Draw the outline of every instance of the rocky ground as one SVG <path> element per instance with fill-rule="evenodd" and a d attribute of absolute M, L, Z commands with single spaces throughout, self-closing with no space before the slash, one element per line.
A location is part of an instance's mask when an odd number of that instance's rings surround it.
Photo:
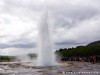
<path fill-rule="evenodd" d="M 28 62 L 21 62 L 23 63 L 15 62 L 0 62 L 0 75 L 100 75 L 100 65 L 99 63 L 91 64 L 93 63 L 81 62 L 59 62 L 61 63 L 57 66 L 51 67 L 39 67 L 28 65 L 32 63 Z"/>

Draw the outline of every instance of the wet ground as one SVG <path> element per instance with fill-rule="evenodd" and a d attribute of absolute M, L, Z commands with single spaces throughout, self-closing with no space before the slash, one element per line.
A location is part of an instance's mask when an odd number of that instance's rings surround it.
<path fill-rule="evenodd" d="M 28 62 L 20 62 L 22 63 L 16 62 L 0 62 L 0 75 L 100 75 L 100 65 L 99 63 L 91 64 L 93 63 L 81 62 L 61 62 L 60 65 L 56 66 L 48 67 L 37 67 L 34 65 L 35 66 L 29 65 L 33 63 Z"/>

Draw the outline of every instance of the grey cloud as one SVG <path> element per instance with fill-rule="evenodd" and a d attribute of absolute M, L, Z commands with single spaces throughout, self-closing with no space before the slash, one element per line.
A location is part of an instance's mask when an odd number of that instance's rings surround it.
<path fill-rule="evenodd" d="M 58 12 L 56 9 L 55 16 L 55 20 L 56 18 L 55 24 L 58 28 L 59 26 L 62 27 L 69 27 L 67 28 L 72 27 L 78 25 L 76 24 L 85 20 L 86 20 L 90 19 L 96 15 L 98 15 L 100 12 L 100 11 L 90 6 L 81 6 L 73 7 L 75 6 L 70 6 L 70 8 L 66 8 L 68 7 L 66 6 L 65 5 L 66 9 L 61 8 L 63 9 L 62 10 L 58 10 Z"/>
<path fill-rule="evenodd" d="M 9 37 L 7 35 L 0 35 L 0 39 L 2 38 Z"/>
<path fill-rule="evenodd" d="M 10 8 L 7 10 L 12 10 L 10 11 L 16 10 L 20 10 L 21 11 L 20 9 L 27 10 L 25 9 L 29 10 L 33 11 L 31 10 L 37 11 L 41 10 L 41 3 L 39 1 L 29 0 L 30 1 L 20 0 L 22 1 L 18 0 L 17 1 L 15 0 L 8 0 L 10 1 L 6 0 L 5 1 L 5 8 Z M 16 8 L 17 8 L 18 9 L 16 9 Z"/>
<path fill-rule="evenodd" d="M 63 31 L 57 33 L 61 33 L 60 36 L 59 35 L 55 35 L 59 37 L 57 38 L 59 38 L 57 41 L 56 39 L 56 42 L 59 41 L 59 40 L 60 38 L 60 41 L 60 42 L 56 44 L 58 45 L 67 45 L 65 46 L 70 45 L 77 45 L 75 46 L 80 45 L 85 45 L 91 42 L 98 40 L 100 40 L 100 36 L 99 35 L 100 31 L 100 27 L 99 23 L 100 25 L 99 19 L 100 21 L 100 16 L 99 18 L 100 15 L 95 15 L 97 16 L 92 17 L 92 19 L 90 19 L 83 21 L 77 25 L 74 26 L 76 27 L 71 27 L 71 29 L 68 29 L 64 28 Z M 60 37 L 63 36 L 65 37 Z"/>
<path fill-rule="evenodd" d="M 76 41 L 69 40 L 71 41 L 67 40 L 65 41 L 57 42 L 56 45 L 77 45 L 84 44 Z"/>
<path fill-rule="evenodd" d="M 40 10 L 41 12 L 42 7 L 41 3 L 38 3 L 38 1 L 31 0 L 27 1 L 23 0 L 16 0 L 18 1 L 14 0 L 4 0 L 4 6 L 2 8 L 1 12 L 6 13 L 11 15 L 15 15 L 19 17 L 18 18 L 22 19 L 23 18 L 29 18 L 30 20 L 37 21 L 39 16 L 37 15 L 40 15 Z"/>
<path fill-rule="evenodd" d="M 98 12 L 99 14 L 98 10 L 91 6 L 91 4 L 87 6 L 87 5 L 80 4 L 76 5 L 69 4 L 68 1 L 64 1 L 64 2 L 60 0 L 58 1 L 55 0 L 55 2 L 54 0 L 55 4 L 50 4 L 54 2 L 52 1 L 47 0 L 46 3 L 48 4 L 48 8 L 52 11 L 56 13 L 53 14 L 56 16 L 54 16 L 56 20 L 57 24 L 56 22 L 56 25 L 60 24 L 58 25 L 68 25 L 70 26 L 74 24 L 79 21 L 88 19 L 92 17 L 92 16 L 97 14 Z M 24 15 L 22 16 L 33 17 L 38 17 L 40 11 L 41 12 L 43 10 L 43 6 L 42 2 L 39 1 L 41 0 L 35 1 L 36 0 L 31 1 L 33 0 L 26 1 L 22 0 L 23 1 L 17 0 L 18 1 L 14 0 L 5 0 L 5 6 L 4 8 L 6 12 L 9 12 L 13 14 L 21 16 Z M 70 22 L 67 20 L 65 19 L 67 18 L 71 20 L 71 22 Z M 62 17 L 62 18 L 58 16 L 61 15 Z M 36 15 L 38 16 L 35 16 Z"/>
<path fill-rule="evenodd" d="M 20 44 L 16 43 L 18 44 L 10 44 L 12 45 L 8 44 L 2 44 L 1 42 L 0 47 L 0 49 L 11 48 L 32 48 L 36 47 L 36 44 L 34 43 L 29 43 L 23 44 L 25 43 Z"/>
<path fill-rule="evenodd" d="M 54 17 L 51 17 L 55 20 L 54 23 L 54 31 L 55 31 L 53 36 L 54 36 L 58 39 L 54 39 L 56 45 L 73 45 L 86 44 L 93 41 L 98 40 L 100 39 L 99 33 L 100 31 L 98 30 L 100 30 L 98 25 L 100 24 L 99 21 L 100 20 L 95 20 L 95 16 L 98 16 L 100 13 L 100 9 L 97 9 L 100 7 L 99 2 L 99 0 L 85 0 L 84 3 L 80 2 L 82 3 L 73 4 L 69 3 L 72 1 L 73 2 L 76 0 L 67 1 L 69 0 L 46 0 L 43 5 L 42 2 L 39 0 L 8 0 L 4 0 L 5 2 L 5 4 L 2 10 L 0 11 L 4 11 L 6 13 L 15 15 L 21 18 L 24 17 L 30 18 L 32 21 L 36 21 L 38 25 L 39 20 L 38 22 L 37 18 L 40 18 L 40 15 L 43 10 L 43 8 L 44 4 L 46 4 L 48 5 L 48 10 L 49 8 L 50 14 Z M 32 41 L 33 43 L 34 37 L 33 40 L 26 37 L 33 31 L 28 31 L 28 32 L 22 35 L 22 37 L 20 37 L 17 39 L 12 39 L 11 42 L 17 44 L 10 46 L 5 44 L 1 44 L 1 48 L 13 47 L 26 48 L 31 48 L 33 46 L 30 42 Z M 91 28 L 92 26 L 93 23 L 95 25 L 94 28 Z M 64 29 L 61 31 L 57 31 L 61 29 Z M 87 27 L 86 28 L 82 26 L 86 26 L 87 24 Z M 90 21 L 93 17 L 94 19 L 91 21 Z M 24 43 L 22 44 L 18 44 L 20 43 L 18 42 Z M 84 25 L 83 23 L 86 21 L 86 22 Z M 25 36 L 25 38 L 21 38 L 24 36 Z M 96 22 L 93 21 L 98 21 L 98 23 Z M 25 43 L 29 43 L 28 44 L 24 44 Z M 79 0 L 81 1 L 83 0 Z M 52 15 L 51 13 L 52 11 Z M 84 38 L 85 36 L 85 40 Z M 73 40 L 74 38 L 74 42 Z"/>
<path fill-rule="evenodd" d="M 36 47 L 36 44 L 34 43 L 30 43 L 26 44 L 15 44 L 11 47 L 20 48 L 32 48 Z"/>

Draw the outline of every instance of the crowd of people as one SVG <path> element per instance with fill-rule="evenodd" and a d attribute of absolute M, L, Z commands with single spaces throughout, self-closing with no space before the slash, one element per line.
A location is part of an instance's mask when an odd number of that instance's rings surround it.
<path fill-rule="evenodd" d="M 95 56 L 89 56 L 79 57 L 81 56 L 75 57 L 69 57 L 63 58 L 60 60 L 65 61 L 77 61 L 90 62 L 95 63 L 96 62 L 100 62 L 100 56 L 99 56 L 93 55 Z"/>

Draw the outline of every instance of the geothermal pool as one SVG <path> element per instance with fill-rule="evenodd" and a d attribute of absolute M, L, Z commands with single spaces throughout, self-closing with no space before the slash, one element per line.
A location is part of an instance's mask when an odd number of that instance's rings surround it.
<path fill-rule="evenodd" d="M 36 67 L 34 64 L 32 67 L 31 63 L 33 62 L 19 62 L 21 63 L 17 62 L 0 62 L 0 75 L 100 75 L 100 64 L 94 64 L 83 62 L 61 62 L 58 66 L 46 67 Z"/>

